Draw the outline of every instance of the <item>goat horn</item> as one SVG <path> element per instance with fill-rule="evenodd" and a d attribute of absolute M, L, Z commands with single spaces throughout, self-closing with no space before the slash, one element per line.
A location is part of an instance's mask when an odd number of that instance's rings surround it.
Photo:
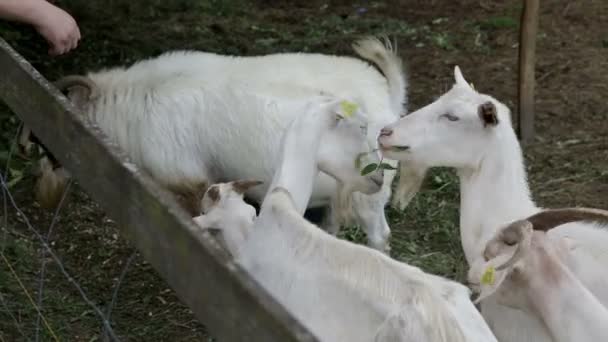
<path fill-rule="evenodd" d="M 579 221 L 593 221 L 608 222 L 608 211 L 599 209 L 589 208 L 565 208 L 561 209 L 552 209 L 544 210 L 525 219 L 530 222 L 534 230 L 541 231 L 548 231 L 558 226 L 568 223 Z"/>
<path fill-rule="evenodd" d="M 87 77 L 79 75 L 70 75 L 62 78 L 58 80 L 54 83 L 57 88 L 62 92 L 67 89 L 73 86 L 80 86 L 84 87 L 89 91 L 88 98 L 93 99 L 97 97 L 99 93 L 98 89 L 96 85 L 92 80 Z"/>
<path fill-rule="evenodd" d="M 498 271 L 505 269 L 513 265 L 518 261 L 524 256 L 524 251 L 531 246 L 532 231 L 533 227 L 531 222 L 527 220 L 520 220 L 512 223 L 503 230 L 501 234 L 500 238 L 504 238 L 505 234 L 515 234 L 517 242 L 517 248 L 513 254 L 511 258 L 501 265 L 497 266 L 496 269 Z"/>
<path fill-rule="evenodd" d="M 253 187 L 264 183 L 262 181 L 254 180 L 237 180 L 239 181 L 234 181 L 232 182 L 232 186 L 234 191 L 240 194 L 244 194 L 247 190 Z"/>

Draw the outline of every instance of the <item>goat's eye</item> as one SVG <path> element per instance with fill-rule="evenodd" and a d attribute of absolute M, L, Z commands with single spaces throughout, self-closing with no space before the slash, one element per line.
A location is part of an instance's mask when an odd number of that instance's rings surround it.
<path fill-rule="evenodd" d="M 459 119 L 460 118 L 454 115 L 449 113 L 444 113 L 446 114 L 442 114 L 441 117 L 445 117 L 446 118 L 450 121 L 458 121 Z"/>

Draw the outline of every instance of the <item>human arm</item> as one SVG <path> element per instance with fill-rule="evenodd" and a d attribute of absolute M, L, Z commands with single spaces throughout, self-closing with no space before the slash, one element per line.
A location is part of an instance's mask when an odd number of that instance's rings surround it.
<path fill-rule="evenodd" d="M 32 25 L 47 41 L 50 45 L 49 54 L 54 55 L 58 55 L 66 53 L 76 47 L 80 38 L 80 32 L 76 21 L 66 12 L 45 0 L 2 0 L 0 3 L 0 18 L 26 23 Z"/>

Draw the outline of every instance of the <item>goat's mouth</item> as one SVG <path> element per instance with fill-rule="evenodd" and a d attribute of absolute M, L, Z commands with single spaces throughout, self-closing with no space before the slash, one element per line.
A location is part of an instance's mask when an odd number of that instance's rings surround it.
<path fill-rule="evenodd" d="M 410 150 L 410 146 L 406 145 L 386 145 L 380 144 L 380 148 L 383 153 L 391 152 L 394 153 L 406 152 L 406 151 Z"/>
<path fill-rule="evenodd" d="M 372 176 L 368 178 L 373 182 L 373 183 L 379 187 L 382 187 L 383 183 L 383 177 L 380 177 Z"/>
<path fill-rule="evenodd" d="M 470 288 L 473 293 L 479 293 L 481 290 L 481 285 L 479 282 L 473 281 L 467 281 L 466 284 L 466 286 Z"/>
<path fill-rule="evenodd" d="M 410 147 L 406 145 L 393 145 L 395 146 L 390 146 L 388 149 L 393 152 L 402 152 L 406 151 L 410 149 Z"/>

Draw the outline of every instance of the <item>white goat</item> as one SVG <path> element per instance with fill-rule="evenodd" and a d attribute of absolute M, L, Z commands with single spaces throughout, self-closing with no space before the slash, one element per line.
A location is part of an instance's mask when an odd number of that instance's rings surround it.
<path fill-rule="evenodd" d="M 490 96 L 478 93 L 466 81 L 456 66 L 454 87 L 434 102 L 402 118 L 395 123 L 384 128 L 379 138 L 379 144 L 385 156 L 405 162 L 409 167 L 421 170 L 438 166 L 457 168 L 460 181 L 460 235 L 466 258 L 470 266 L 483 260 L 483 252 L 487 241 L 494 236 L 497 229 L 515 220 L 535 214 L 540 210 L 532 200 L 527 181 L 521 149 L 512 127 L 510 113 L 507 107 Z M 560 226 L 548 233 L 549 237 L 569 237 L 579 248 L 572 249 L 564 261 L 573 273 L 605 306 L 608 302 L 608 273 L 597 264 L 608 265 L 608 233 L 591 224 L 571 223 Z M 542 323 L 535 316 L 498 304 L 492 296 L 481 302 L 482 313 L 500 341 L 507 342 L 541 342 L 552 341 L 550 334 Z M 418 189 L 408 189 L 403 193 L 411 193 Z"/>
<path fill-rule="evenodd" d="M 215 225 L 224 228 L 225 241 L 242 241 L 242 246 L 232 246 L 231 252 L 250 274 L 285 306 L 322 341 L 393 341 L 422 342 L 497 341 L 470 300 L 467 288 L 455 282 L 425 273 L 419 269 L 396 261 L 378 251 L 335 238 L 306 221 L 302 216 L 311 195 L 316 174 L 320 171 L 341 173 L 349 171 L 332 160 L 325 161 L 326 152 L 344 148 L 343 153 L 355 159 L 356 153 L 347 147 L 352 144 L 353 137 L 361 134 L 357 124 L 348 123 L 353 118 L 343 118 L 336 102 L 313 103 L 306 115 L 297 116 L 283 137 L 279 155 L 280 163 L 261 207 L 261 213 L 243 240 L 242 230 L 219 222 Z M 219 212 L 248 212 L 236 207 Z M 333 146 L 328 146 L 325 141 L 334 141 Z M 347 134 L 341 130 L 350 130 L 352 134 Z M 240 205 L 237 200 L 229 205 Z M 333 174 L 343 179 L 349 177 Z M 248 222 L 245 213 L 243 222 Z"/>
<path fill-rule="evenodd" d="M 377 39 L 371 38 L 356 42 L 353 46 L 357 53 L 377 65 L 386 78 L 371 65 L 361 59 L 318 54 L 290 53 L 251 57 L 234 57 L 194 51 L 171 52 L 152 59 L 139 62 L 128 68 L 116 68 L 81 76 L 68 76 L 56 83 L 59 88 L 68 91 L 68 96 L 81 111 L 122 147 L 133 160 L 161 183 L 186 199 L 194 197 L 207 184 L 238 179 L 258 179 L 268 182 L 274 173 L 280 136 L 289 122 L 302 112 L 276 111 L 283 101 L 306 99 L 323 93 L 351 99 L 360 105 L 369 118 L 368 139 L 373 149 L 381 127 L 397 119 L 404 110 L 406 84 L 399 59 L 389 45 L 385 46 Z M 319 207 L 333 203 L 327 230 L 336 234 L 341 223 L 354 217 L 366 231 L 370 246 L 380 250 L 388 250 L 389 227 L 383 210 L 391 195 L 391 184 L 396 171 L 386 170 L 382 190 L 373 194 L 353 193 L 353 208 L 336 206 L 338 185 L 328 174 L 318 174 L 309 207 Z M 251 94 L 274 97 L 275 103 L 256 107 L 239 98 L 235 88 Z M 260 203 L 267 188 L 259 187 L 246 194 Z M 186 205 L 192 214 L 197 214 L 195 205 Z M 397 161 L 386 160 L 394 167 Z"/>
<path fill-rule="evenodd" d="M 487 262 L 471 269 L 469 273 L 470 282 L 481 287 L 479 300 L 493 294 L 499 303 L 525 311 L 539 317 L 547 327 L 556 342 L 600 341 L 608 341 L 608 310 L 599 301 L 579 280 L 561 259 L 569 253 L 570 246 L 568 240 L 564 238 L 554 241 L 547 236 L 546 231 L 562 224 L 574 221 L 595 219 L 608 220 L 608 212 L 574 208 L 567 209 L 543 211 L 525 220 L 516 221 L 497 233 L 495 237 L 488 242 L 484 254 Z M 490 277 L 484 280 L 484 274 Z"/>
<path fill-rule="evenodd" d="M 202 229 L 216 229 L 221 232 L 230 229 L 231 234 L 221 234 L 220 237 L 229 251 L 237 251 L 239 247 L 244 243 L 254 223 L 256 216 L 256 211 L 254 207 L 244 201 L 244 193 L 249 189 L 262 183 L 258 181 L 250 180 L 240 180 L 227 183 L 219 183 L 211 185 L 207 190 L 201 200 L 201 215 L 192 218 Z"/>

